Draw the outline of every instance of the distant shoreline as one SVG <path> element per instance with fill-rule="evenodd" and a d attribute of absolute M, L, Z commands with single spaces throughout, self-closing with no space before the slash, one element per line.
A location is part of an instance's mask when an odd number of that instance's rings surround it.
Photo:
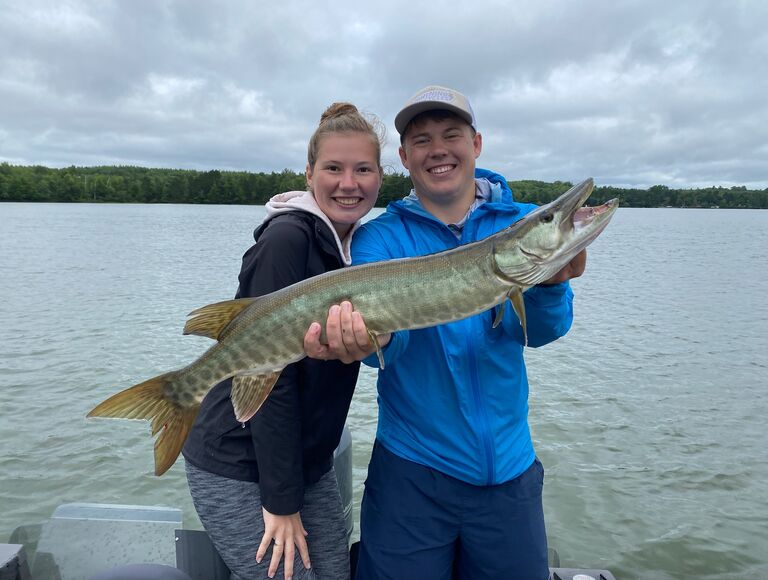
<path fill-rule="evenodd" d="M 39 166 L 16 166 L 0 162 L 0 202 L 109 203 L 151 203 L 264 205 L 272 195 L 280 192 L 305 189 L 305 174 L 286 169 L 280 172 L 260 173 L 215 170 L 204 172 L 190 170 L 162 169 L 122 166 L 74 167 L 56 169 Z M 624 188 L 597 185 L 589 201 L 592 206 L 617 197 L 622 207 L 727 208 L 768 209 L 768 190 L 749 190 L 743 186 L 727 188 L 717 187 L 690 189 L 674 189 L 660 184 L 646 189 Z M 571 186 L 571 182 L 557 181 L 516 180 L 508 182 L 517 201 L 540 204 L 549 202 Z M 409 176 L 400 172 L 385 175 L 376 207 L 384 207 L 390 202 L 406 196 L 412 188 Z"/>

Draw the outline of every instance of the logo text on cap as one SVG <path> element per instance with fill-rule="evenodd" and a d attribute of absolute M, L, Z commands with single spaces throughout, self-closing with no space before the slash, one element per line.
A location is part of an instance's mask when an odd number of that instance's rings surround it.
<path fill-rule="evenodd" d="M 426 92 L 414 99 L 414 102 L 420 102 L 429 100 L 434 101 L 450 102 L 450 101 L 454 100 L 454 95 L 448 91 L 440 90 L 431 90 Z"/>

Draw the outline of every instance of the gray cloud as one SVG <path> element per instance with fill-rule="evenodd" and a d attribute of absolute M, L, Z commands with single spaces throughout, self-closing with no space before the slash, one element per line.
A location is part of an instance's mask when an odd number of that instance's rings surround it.
<path fill-rule="evenodd" d="M 484 0 L 440 4 L 394 1 L 373 8 L 346 0 L 331 3 L 288 0 L 281 3 L 177 1 L 1 1 L 0 29 L 0 161 L 51 166 L 117 164 L 204 169 L 301 170 L 305 163 L 306 141 L 326 105 L 335 100 L 348 100 L 381 117 L 391 131 L 385 159 L 399 170 L 392 120 L 401 103 L 423 85 L 435 83 L 459 88 L 471 98 L 485 140 L 479 164 L 504 173 L 509 179 L 578 180 L 591 175 L 601 184 L 643 187 L 659 183 L 675 186 L 740 185 L 768 187 L 768 4 L 757 1 L 726 2 L 703 0 L 614 2 L 553 0 L 534 3 Z"/>

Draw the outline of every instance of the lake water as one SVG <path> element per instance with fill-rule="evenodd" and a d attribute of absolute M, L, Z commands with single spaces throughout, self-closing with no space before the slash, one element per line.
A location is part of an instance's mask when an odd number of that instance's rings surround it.
<path fill-rule="evenodd" d="M 768 264 L 768 211 L 752 210 L 620 209 L 608 229 L 591 247 L 586 275 L 572 283 L 576 294 L 574 327 L 563 340 L 527 354 L 531 385 L 530 420 L 539 456 L 546 468 L 545 511 L 549 536 L 565 567 L 609 568 L 620 579 L 768 578 Z M 233 296 L 241 259 L 265 210 L 250 206 L 29 204 L 0 203 L 0 542 L 19 525 L 42 522 L 61 502 L 83 502 L 181 506 L 186 527 L 200 527 L 189 498 L 181 460 L 161 479 L 152 475 L 152 441 L 147 423 L 83 418 L 96 402 L 143 379 L 188 363 L 210 345 L 208 339 L 181 336 L 185 315 L 196 307 Z M 376 426 L 375 375 L 369 368 L 362 373 L 349 418 L 354 441 L 354 473 L 357 505 Z"/>

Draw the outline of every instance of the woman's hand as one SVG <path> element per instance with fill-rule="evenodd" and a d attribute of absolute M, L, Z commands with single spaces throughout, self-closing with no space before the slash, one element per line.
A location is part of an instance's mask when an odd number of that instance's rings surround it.
<path fill-rule="evenodd" d="M 293 577 L 293 571 L 295 550 L 297 546 L 306 569 L 311 568 L 307 544 L 305 538 L 307 533 L 303 526 L 299 512 L 286 516 L 275 515 L 262 508 L 265 527 L 265 532 L 256 554 L 256 560 L 260 563 L 265 555 L 270 543 L 274 540 L 272 556 L 268 572 L 268 577 L 273 578 L 279 565 L 280 559 L 284 557 L 284 579 L 288 580 Z"/>

